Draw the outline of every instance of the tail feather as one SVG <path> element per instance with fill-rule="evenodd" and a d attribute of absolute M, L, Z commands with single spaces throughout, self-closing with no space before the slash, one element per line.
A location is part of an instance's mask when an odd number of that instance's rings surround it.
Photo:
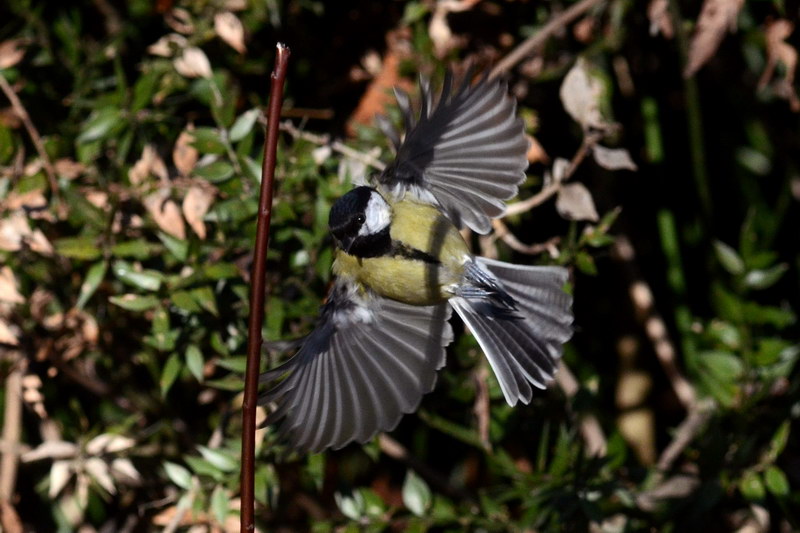
<path fill-rule="evenodd" d="M 468 265 L 464 290 L 449 300 L 452 306 L 470 328 L 487 357 L 497 377 L 507 402 L 513 406 L 519 401 L 529 404 L 533 393 L 531 385 L 542 390 L 554 376 L 564 343 L 572 336 L 572 314 L 570 310 L 572 299 L 562 288 L 567 278 L 567 271 L 560 267 L 537 267 L 514 265 L 477 257 L 475 262 Z"/>

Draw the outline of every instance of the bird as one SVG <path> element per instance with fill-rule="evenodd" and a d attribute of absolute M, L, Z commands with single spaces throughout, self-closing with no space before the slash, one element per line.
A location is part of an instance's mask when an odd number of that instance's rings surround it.
<path fill-rule="evenodd" d="M 459 230 L 466 228 L 483 235 L 492 229 L 492 219 L 502 216 L 526 176 L 528 141 L 505 82 L 482 76 L 474 84 L 470 72 L 458 80 L 447 70 L 437 102 L 427 80 L 420 80 L 420 113 L 414 113 L 408 93 L 394 89 L 405 127 L 404 139 L 384 117 L 378 122 L 397 154 L 391 164 L 365 184 L 352 189 L 332 204 L 328 224 L 336 249 L 332 270 L 335 276 L 315 329 L 299 343 L 298 351 L 283 364 L 262 374 L 259 381 L 272 385 L 258 402 L 272 407 L 265 424 L 276 424 L 277 437 L 297 452 L 314 453 L 369 441 L 379 432 L 392 431 L 404 415 L 415 411 L 436 383 L 438 371 L 445 365 L 446 347 L 452 342 L 451 311 L 455 310 L 474 335 L 495 374 L 508 405 L 529 404 L 535 389 L 544 389 L 554 377 L 564 345 L 572 335 L 572 296 L 563 290 L 569 274 L 564 267 L 517 265 L 473 255 Z"/>

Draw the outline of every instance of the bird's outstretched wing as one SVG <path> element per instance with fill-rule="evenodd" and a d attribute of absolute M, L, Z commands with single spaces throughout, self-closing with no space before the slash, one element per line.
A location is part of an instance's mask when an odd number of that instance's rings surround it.
<path fill-rule="evenodd" d="M 507 94 L 506 83 L 485 78 L 471 86 L 469 74 L 453 91 L 453 76 L 448 70 L 438 103 L 434 107 L 428 83 L 421 83 L 422 101 L 418 122 L 405 93 L 396 90 L 397 101 L 403 112 L 407 129 L 405 139 L 397 148 L 396 160 L 378 177 L 379 184 L 399 198 L 410 192 L 423 201 L 438 204 L 459 229 L 465 225 L 479 233 L 486 234 L 491 228 L 491 219 L 503 215 L 506 201 L 517 194 L 519 184 L 524 180 L 527 161 L 528 142 L 524 135 L 523 121 L 515 114 L 516 101 Z M 398 135 L 390 135 L 396 142 Z"/>
<path fill-rule="evenodd" d="M 453 335 L 448 320 L 451 311 L 446 304 L 431 306 L 412 306 L 377 296 L 341 279 L 336 282 L 322 311 L 319 323 L 290 361 L 261 375 L 261 382 L 272 382 L 284 378 L 260 399 L 261 404 L 276 403 L 278 408 L 268 417 L 268 423 L 280 421 L 278 432 L 297 451 L 317 452 L 329 447 L 340 448 L 352 441 L 365 442 L 378 432 L 393 430 L 403 415 L 417 409 L 422 396 L 434 388 L 437 370 L 445 364 L 445 347 L 452 341 Z"/>

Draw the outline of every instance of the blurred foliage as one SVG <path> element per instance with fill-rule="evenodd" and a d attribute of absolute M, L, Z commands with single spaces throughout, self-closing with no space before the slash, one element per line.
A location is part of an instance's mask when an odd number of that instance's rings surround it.
<path fill-rule="evenodd" d="M 262 116 L 275 41 L 285 41 L 293 50 L 284 114 L 292 124 L 281 139 L 269 266 L 266 339 L 289 339 L 310 331 L 330 278 L 331 246 L 326 227 L 329 205 L 367 172 L 370 159 L 391 157 L 385 138 L 355 110 L 400 116 L 384 97 L 392 83 L 411 84 L 419 72 L 439 80 L 446 64 L 470 62 L 485 70 L 573 3 L 518 1 L 449 2 L 411 1 L 330 3 L 308 0 L 161 0 L 50 2 L 10 0 L 0 7 L 0 76 L 21 101 L 38 133 L 32 133 L 4 93 L 0 100 L 0 363 L 4 380 L 4 438 L 21 442 L 19 472 L 0 472 L 13 488 L 8 497 L 26 531 L 237 531 L 240 411 L 248 310 L 248 286 L 261 160 Z M 682 65 L 697 62 L 700 3 L 614 0 L 596 3 L 509 72 L 510 87 L 537 146 L 522 199 L 563 178 L 558 199 L 505 219 L 511 234 L 471 240 L 476 249 L 518 262 L 556 262 L 573 268 L 577 332 L 564 357 L 578 381 L 577 392 L 554 386 L 525 406 L 508 408 L 472 337 L 459 335 L 435 391 L 385 439 L 309 457 L 295 456 L 276 443 L 270 429 L 260 431 L 256 476 L 257 514 L 261 530 L 368 531 L 730 531 L 800 530 L 800 492 L 798 343 L 800 140 L 790 61 L 798 36 L 781 33 L 799 13 L 783 1 L 715 2 L 733 12 L 734 35 L 723 25 L 705 65 L 688 78 Z M 672 375 L 658 362 L 671 349 L 694 401 L 682 404 Z M 567 72 L 593 90 L 578 95 L 581 112 L 569 103 Z M 592 422 L 604 445 L 600 454 L 590 453 L 586 433 Z M 631 241 L 635 256 L 624 256 L 613 242 L 621 234 Z M 759 79 L 774 59 L 775 79 Z M 605 151 L 593 148 L 600 142 L 629 150 Z M 21 396 L 22 421 L 11 424 Z M 286 356 L 271 354 L 264 368 Z"/>

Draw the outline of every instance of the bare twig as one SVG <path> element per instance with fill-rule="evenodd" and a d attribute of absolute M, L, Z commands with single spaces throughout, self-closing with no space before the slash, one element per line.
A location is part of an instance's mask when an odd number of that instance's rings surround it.
<path fill-rule="evenodd" d="M 0 464 L 0 502 L 10 502 L 14 495 L 18 462 L 20 453 L 19 446 L 21 433 L 22 415 L 22 380 L 24 369 L 20 352 L 16 350 L 8 350 L 12 364 L 12 367 L 5 381 L 5 403 L 2 436 L 3 440 L 2 457 Z"/>
<path fill-rule="evenodd" d="M 542 243 L 531 244 L 529 245 L 522 242 L 512 233 L 505 223 L 498 219 L 494 219 L 492 223 L 494 231 L 493 236 L 501 240 L 514 250 L 524 254 L 535 255 L 542 253 L 546 251 L 553 253 L 561 239 L 558 235 Z"/>
<path fill-rule="evenodd" d="M 607 440 L 600 424 L 596 417 L 592 415 L 584 415 L 580 421 L 580 431 L 586 443 L 586 450 L 590 456 L 604 456 L 607 451 Z M 561 361 L 556 376 L 556 380 L 564 393 L 568 398 L 573 398 L 577 393 L 579 389 L 579 385 L 575 377 L 563 361 Z"/>
<path fill-rule="evenodd" d="M 0 500 L 0 525 L 4 533 L 23 533 L 24 529 L 21 521 L 16 511 L 10 502 L 4 500 Z"/>
<path fill-rule="evenodd" d="M 702 429 L 713 413 L 714 409 L 714 405 L 713 401 L 707 399 L 697 403 L 695 407 L 691 410 L 686 418 L 677 428 L 673 439 L 667 447 L 662 452 L 657 463 L 657 467 L 662 473 L 668 471 L 683 451 L 692 441 Z"/>
<path fill-rule="evenodd" d="M 652 343 L 657 357 L 667 377 L 676 396 L 687 411 L 691 411 L 696 401 L 696 393 L 691 383 L 683 376 L 678 367 L 675 347 L 669 338 L 666 326 L 662 318 L 655 309 L 653 296 L 649 286 L 637 272 L 634 248 L 626 236 L 622 235 L 616 239 L 612 249 L 613 256 L 624 264 L 631 279 L 629 287 L 629 295 L 634 305 L 636 314 L 644 326 L 645 332 Z"/>
<path fill-rule="evenodd" d="M 562 184 L 568 180 L 572 176 L 583 161 L 589 154 L 591 150 L 602 138 L 605 133 L 597 131 L 591 131 L 586 133 L 580 146 L 572 158 L 568 166 L 563 175 L 552 183 L 547 185 L 537 194 L 525 200 L 508 205 L 503 217 L 524 213 L 540 205 L 556 194 L 560 189 Z"/>
<path fill-rule="evenodd" d="M 490 416 L 490 398 L 487 380 L 489 375 L 486 363 L 486 359 L 482 359 L 481 363 L 473 375 L 473 379 L 476 389 L 476 393 L 473 408 L 473 413 L 477 419 L 478 432 L 481 441 L 485 449 L 490 451 L 492 447 L 489 438 Z"/>
<path fill-rule="evenodd" d="M 174 533 L 181 524 L 186 514 L 193 505 L 196 494 L 197 479 L 193 478 L 192 481 L 192 487 L 187 493 L 185 500 L 180 500 L 171 519 L 164 528 L 162 533 Z"/>
<path fill-rule="evenodd" d="M 247 533 L 254 531 L 254 477 L 256 413 L 258 380 L 262 340 L 261 330 L 265 314 L 266 264 L 272 208 L 273 188 L 276 161 L 279 120 L 290 49 L 278 42 L 271 87 L 268 117 L 264 146 L 264 155 L 255 244 L 251 278 L 250 311 L 245 385 L 242 410 L 243 415 L 240 495 L 241 499 L 240 532 Z"/>
<path fill-rule="evenodd" d="M 321 146 L 329 146 L 332 150 L 372 167 L 380 171 L 384 170 L 386 166 L 383 162 L 372 156 L 354 149 L 337 140 L 331 142 L 328 136 L 316 134 L 302 130 L 296 127 L 289 121 L 284 121 L 280 126 L 281 130 L 295 138 L 299 138 Z"/>
<path fill-rule="evenodd" d="M 56 202 L 60 202 L 60 197 L 59 193 L 56 173 L 53 165 L 46 151 L 41 137 L 37 129 L 33 123 L 26 109 L 6 79 L 2 72 L 0 72 L 0 88 L 6 96 L 10 102 L 14 111 L 22 121 L 35 147 L 45 169 L 52 195 Z"/>
<path fill-rule="evenodd" d="M 582 0 L 550 19 L 537 33 L 533 34 L 497 63 L 490 73 L 490 77 L 494 78 L 505 73 L 518 63 L 529 56 L 550 37 L 565 26 L 573 21 L 596 5 L 600 4 L 604 0 Z"/>

